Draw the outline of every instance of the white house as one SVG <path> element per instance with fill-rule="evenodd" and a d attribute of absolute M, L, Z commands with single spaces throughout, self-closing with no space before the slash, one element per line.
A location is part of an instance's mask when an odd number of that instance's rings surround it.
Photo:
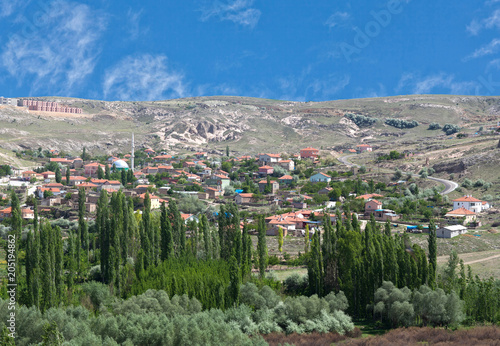
<path fill-rule="evenodd" d="M 278 154 L 271 154 L 266 153 L 262 154 L 259 154 L 258 157 L 259 161 L 265 163 L 276 163 L 281 161 L 281 156 Z"/>
<path fill-rule="evenodd" d="M 476 213 L 479 213 L 489 208 L 489 204 L 487 202 L 483 205 L 484 202 L 469 195 L 453 200 L 453 210 L 463 208 Z"/>
<path fill-rule="evenodd" d="M 436 236 L 439 238 L 452 238 L 459 235 L 464 234 L 467 232 L 467 228 L 465 226 L 461 225 L 450 225 L 452 226 L 447 226 L 440 228 L 436 231 Z"/>
<path fill-rule="evenodd" d="M 331 177 L 328 175 L 324 173 L 318 173 L 310 177 L 310 182 L 325 182 L 329 183 L 331 181 Z"/>

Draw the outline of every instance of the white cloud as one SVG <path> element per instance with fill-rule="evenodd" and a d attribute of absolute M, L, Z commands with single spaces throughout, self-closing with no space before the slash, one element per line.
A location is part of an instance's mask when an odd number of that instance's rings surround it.
<path fill-rule="evenodd" d="M 0 0 L 0 18 L 5 17 L 7 17 L 14 13 L 18 8 L 27 2 L 28 1 L 14 0 Z"/>
<path fill-rule="evenodd" d="M 467 27 L 467 31 L 473 35 L 478 35 L 481 30 L 485 29 L 500 28 L 500 9 L 497 9 L 487 18 L 480 20 L 478 20 L 474 19 Z"/>
<path fill-rule="evenodd" d="M 218 1 L 213 2 L 210 6 L 201 10 L 202 12 L 201 20 L 206 21 L 213 17 L 217 18 L 220 20 L 228 20 L 241 25 L 253 28 L 258 22 L 261 15 L 261 11 L 252 7 L 254 0 L 235 0 L 225 3 Z"/>
<path fill-rule="evenodd" d="M 133 57 L 131 56 L 127 57 L 110 69 L 106 71 L 103 84 L 103 90 L 105 99 L 114 99 L 126 101 L 131 100 L 141 101 L 154 100 L 187 96 L 187 87 L 182 73 L 167 69 L 167 57 L 163 55 L 155 55 L 146 54 Z"/>
<path fill-rule="evenodd" d="M 478 85 L 478 83 L 473 81 L 456 81 L 454 76 L 442 73 L 421 77 L 410 73 L 406 73 L 401 78 L 396 89 L 396 92 L 400 92 L 408 89 L 410 94 L 431 94 L 437 88 L 449 90 L 449 94 L 468 94 L 474 91 Z"/>
<path fill-rule="evenodd" d="M 329 17 L 325 23 L 325 25 L 329 27 L 329 28 L 333 28 L 336 26 L 340 26 L 345 25 L 346 21 L 347 21 L 351 18 L 350 17 L 349 13 L 337 11 Z"/>
<path fill-rule="evenodd" d="M 496 53 L 499 50 L 500 46 L 500 39 L 496 38 L 489 43 L 478 49 L 473 53 L 464 59 L 465 61 L 472 59 L 477 58 Z"/>
<path fill-rule="evenodd" d="M 128 21 L 127 26 L 127 30 L 129 34 L 131 40 L 135 40 L 137 39 L 148 32 L 149 28 L 142 29 L 140 23 L 141 18 L 143 14 L 143 8 L 139 11 L 133 11 L 131 7 L 127 13 L 127 17 Z"/>
<path fill-rule="evenodd" d="M 68 96 L 74 88 L 82 84 L 83 80 L 93 72 L 99 52 L 98 42 L 106 26 L 105 18 L 98 12 L 94 11 L 87 5 L 62 1 L 55 1 L 47 5 L 46 10 L 35 11 L 33 15 L 25 19 L 18 29 L 5 44 L 0 56 L 0 64 L 4 66 L 8 73 L 20 81 L 24 81 L 31 76 L 32 92 L 43 89 L 44 93 L 50 93 L 54 92 Z"/>

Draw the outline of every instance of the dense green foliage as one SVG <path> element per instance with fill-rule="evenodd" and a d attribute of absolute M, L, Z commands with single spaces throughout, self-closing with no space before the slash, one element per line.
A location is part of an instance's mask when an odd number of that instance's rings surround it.
<path fill-rule="evenodd" d="M 354 122 L 357 126 L 362 127 L 368 127 L 376 123 L 378 119 L 372 117 L 355 114 L 350 113 L 346 113 L 348 114 L 345 114 L 345 117 Z"/>
<path fill-rule="evenodd" d="M 442 129 L 443 133 L 444 131 L 446 135 L 450 135 L 455 133 L 459 131 L 460 129 L 461 128 L 457 125 L 453 124 L 445 124 Z"/>
<path fill-rule="evenodd" d="M 403 119 L 387 118 L 384 123 L 390 126 L 395 127 L 399 129 L 406 129 L 413 128 L 419 125 L 418 121 L 413 120 L 409 121 Z"/>

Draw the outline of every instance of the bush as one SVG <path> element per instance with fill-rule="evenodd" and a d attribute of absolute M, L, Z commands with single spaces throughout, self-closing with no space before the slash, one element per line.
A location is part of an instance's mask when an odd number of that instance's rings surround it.
<path fill-rule="evenodd" d="M 446 135 L 450 135 L 455 133 L 459 131 L 460 129 L 461 128 L 457 125 L 451 124 L 445 124 L 442 129 L 443 133 L 444 131 Z"/>
<path fill-rule="evenodd" d="M 401 119 L 388 118 L 385 120 L 385 124 L 394 127 L 401 129 L 405 129 L 417 127 L 419 124 L 417 121 L 413 120 L 409 121 Z"/>
<path fill-rule="evenodd" d="M 357 126 L 362 127 L 368 127 L 376 123 L 378 119 L 370 117 L 361 115 L 359 115 L 350 113 L 346 113 L 348 114 L 345 114 L 345 117 L 354 122 Z"/>
<path fill-rule="evenodd" d="M 434 122 L 430 124 L 428 128 L 428 130 L 434 130 L 441 129 L 441 126 L 437 123 Z"/>

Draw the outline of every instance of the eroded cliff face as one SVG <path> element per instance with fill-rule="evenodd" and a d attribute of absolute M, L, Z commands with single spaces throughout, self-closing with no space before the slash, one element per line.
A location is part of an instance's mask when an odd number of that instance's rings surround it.
<path fill-rule="evenodd" d="M 377 99 L 345 100 L 322 102 L 294 102 L 238 97 L 207 97 L 149 102 L 112 102 L 59 98 L 38 98 L 39 100 L 54 101 L 72 107 L 81 107 L 84 114 L 53 114 L 45 112 L 33 112 L 21 107 L 0 107 L 0 146 L 7 149 L 50 148 L 71 152 L 80 151 L 83 146 L 90 150 L 108 153 L 129 150 L 131 132 L 135 132 L 136 146 L 171 149 L 202 148 L 206 150 L 219 150 L 228 143 L 234 148 L 240 147 L 247 151 L 274 150 L 296 149 L 306 145 L 333 147 L 341 145 L 347 148 L 368 139 L 380 142 L 417 141 L 422 139 L 422 130 L 432 121 L 455 122 L 461 125 L 473 127 L 475 121 L 483 122 L 498 118 L 500 111 L 500 98 L 428 96 L 423 95 L 412 97 L 394 97 Z M 385 125 L 383 120 L 388 117 L 418 120 L 421 124 L 418 128 L 400 130 Z M 380 120 L 372 126 L 360 127 L 345 117 L 346 112 L 372 117 Z M 445 171 L 464 170 L 463 163 L 442 163 Z M 423 134 L 429 138 L 444 136 L 440 130 Z"/>

